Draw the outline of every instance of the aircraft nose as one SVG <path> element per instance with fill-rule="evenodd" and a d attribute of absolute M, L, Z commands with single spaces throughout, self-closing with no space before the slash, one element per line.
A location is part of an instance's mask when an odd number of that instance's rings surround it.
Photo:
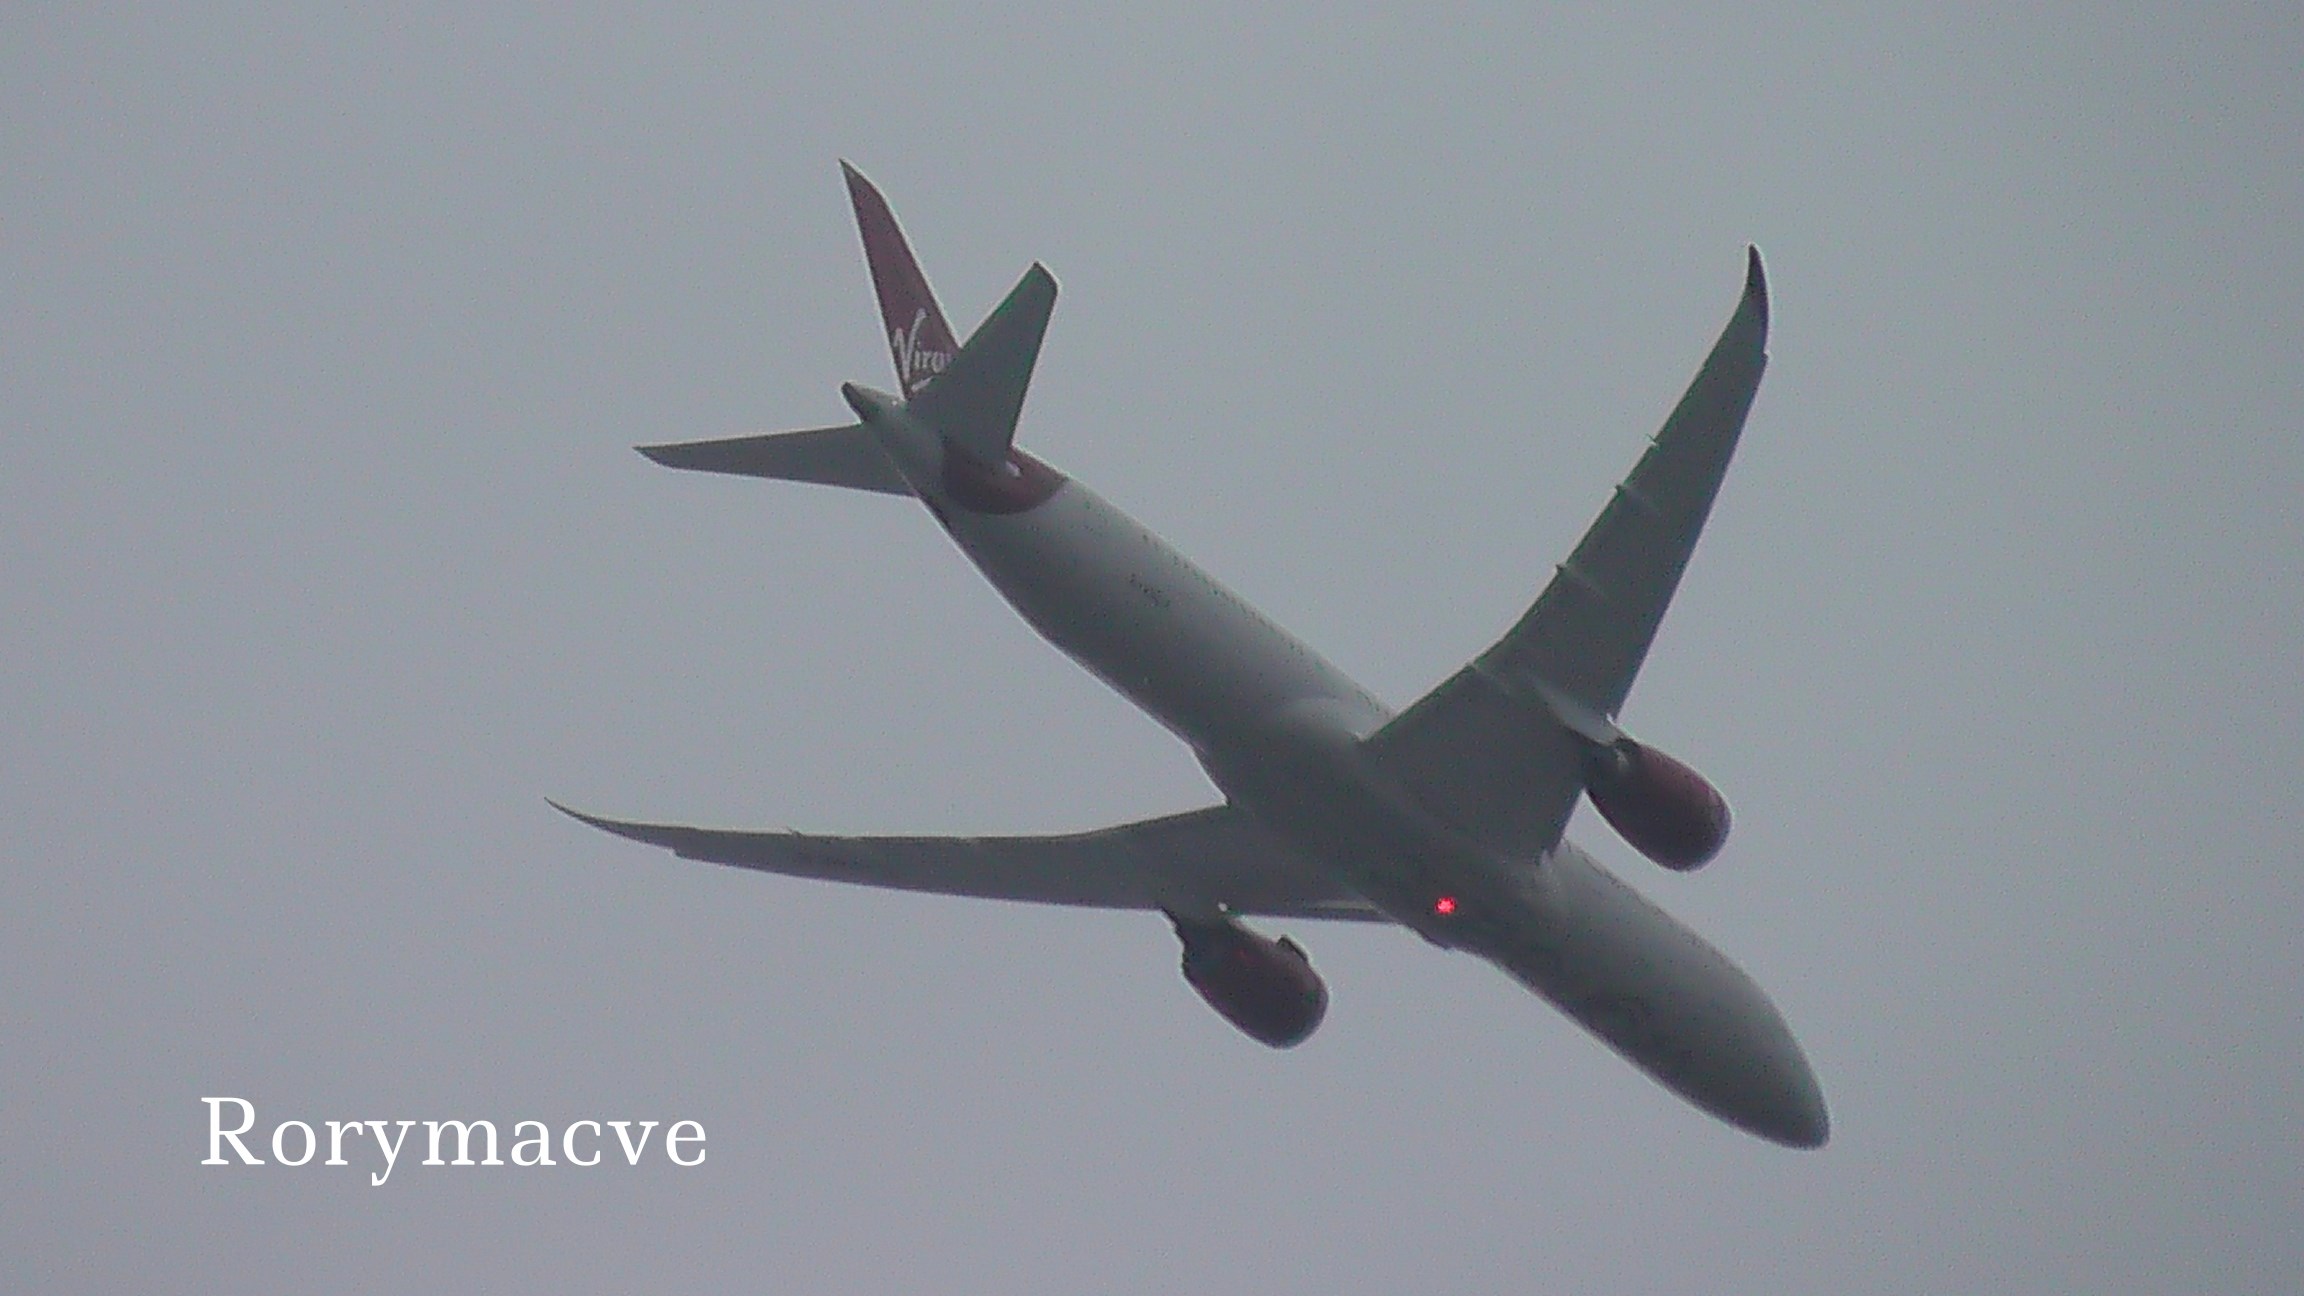
<path fill-rule="evenodd" d="M 1830 1117 L 1819 1082 L 1797 1042 L 1779 1019 L 1752 1056 L 1751 1087 L 1746 1089 L 1738 1123 L 1763 1138 L 1794 1149 L 1815 1149 L 1824 1146 L 1830 1135 Z"/>
<path fill-rule="evenodd" d="M 1778 1097 L 1764 1116 L 1765 1123 L 1755 1130 L 1772 1141 L 1796 1149 L 1816 1149 L 1826 1145 L 1830 1136 L 1830 1117 L 1819 1084 L 1804 1058 L 1794 1057 L 1790 1075 L 1780 1073 Z"/>

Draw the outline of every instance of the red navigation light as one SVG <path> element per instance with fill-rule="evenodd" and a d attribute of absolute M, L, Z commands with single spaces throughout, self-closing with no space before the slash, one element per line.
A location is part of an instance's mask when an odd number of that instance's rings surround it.
<path fill-rule="evenodd" d="M 1451 916 L 1456 910 L 1458 901 L 1452 896 L 1444 895 L 1437 898 L 1434 904 L 1434 912 L 1441 916 Z"/>

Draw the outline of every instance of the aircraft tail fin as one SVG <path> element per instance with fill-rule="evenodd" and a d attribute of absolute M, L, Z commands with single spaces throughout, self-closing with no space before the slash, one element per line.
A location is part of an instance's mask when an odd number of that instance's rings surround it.
<path fill-rule="evenodd" d="M 1058 290 L 1046 267 L 1036 263 L 963 345 L 955 345 L 953 334 L 884 197 L 853 165 L 842 163 L 902 392 L 911 409 L 972 459 L 987 466 L 1004 463 Z"/>
<path fill-rule="evenodd" d="M 876 188 L 845 160 L 842 164 L 902 393 L 908 401 L 951 364 L 958 349 L 953 334 L 888 205 Z"/>
<path fill-rule="evenodd" d="M 989 466 L 1005 462 L 1057 293 L 1056 281 L 1037 261 L 962 346 L 945 372 L 910 402 L 910 408 L 977 463 Z"/>
<path fill-rule="evenodd" d="M 876 438 L 861 423 L 842 426 L 696 442 L 639 446 L 635 448 L 650 460 L 669 467 L 781 479 L 908 496 L 914 491 L 884 454 Z"/>

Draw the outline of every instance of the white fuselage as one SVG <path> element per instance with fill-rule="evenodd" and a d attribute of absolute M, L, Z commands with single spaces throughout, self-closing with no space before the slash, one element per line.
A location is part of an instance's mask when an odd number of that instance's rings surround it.
<path fill-rule="evenodd" d="M 1812 1147 L 1825 1140 L 1826 1118 L 1818 1085 L 1781 1015 L 1755 983 L 1714 948 L 1566 841 L 1540 860 L 1495 858 L 1436 821 L 1362 755 L 1361 742 L 1392 717 L 1376 697 L 1089 489 L 1049 474 L 1052 489 L 1023 508 L 971 509 L 947 490 L 943 444 L 913 421 L 896 398 L 851 389 L 850 401 L 962 550 L 1039 633 L 1187 743 L 1228 800 L 1391 917 L 1439 945 L 1475 952 L 1549 1000 L 1653 1077 L 1699 1106 L 1773 1141 Z"/>

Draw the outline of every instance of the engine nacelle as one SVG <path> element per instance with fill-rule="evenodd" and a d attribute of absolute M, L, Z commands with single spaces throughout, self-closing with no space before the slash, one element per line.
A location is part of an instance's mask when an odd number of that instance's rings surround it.
<path fill-rule="evenodd" d="M 1302 948 L 1289 938 L 1268 939 L 1229 919 L 1190 919 L 1170 912 L 1169 917 L 1183 946 L 1181 968 L 1184 978 L 1209 1005 L 1249 1037 L 1275 1049 L 1293 1047 L 1310 1036 L 1323 1019 L 1328 999 L 1325 984 L 1312 968 Z"/>
<path fill-rule="evenodd" d="M 1730 828 L 1730 811 L 1722 795 L 1693 768 L 1661 752 L 1624 737 L 1610 746 L 1595 748 L 1588 763 L 1587 789 L 1595 807 L 1625 840 L 1653 862 L 1678 871 L 1690 871 L 1714 859 L 1724 844 Z"/>

